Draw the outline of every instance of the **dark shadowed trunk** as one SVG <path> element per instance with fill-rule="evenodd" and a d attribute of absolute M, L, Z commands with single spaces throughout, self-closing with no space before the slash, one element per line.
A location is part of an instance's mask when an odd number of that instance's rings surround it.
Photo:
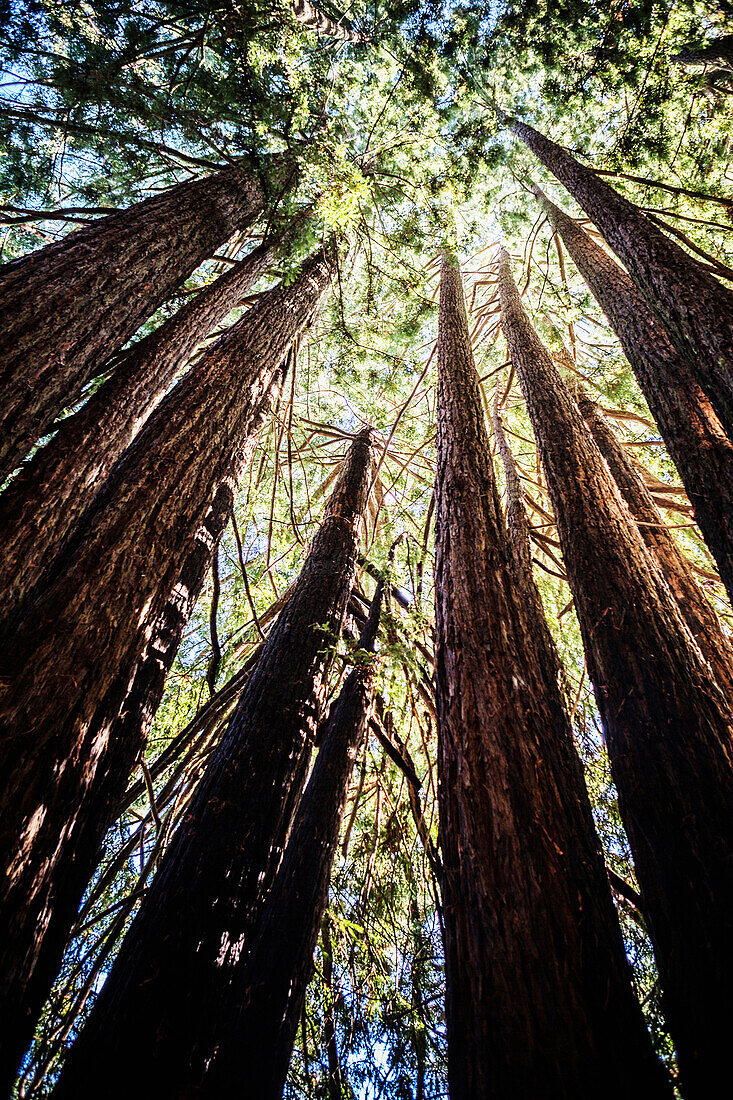
<path fill-rule="evenodd" d="M 658 561 L 668 585 L 679 604 L 683 617 L 703 654 L 713 669 L 719 684 L 729 700 L 733 700 L 733 649 L 716 613 L 692 574 L 690 567 L 643 481 L 634 468 L 624 448 L 597 406 L 581 388 L 577 387 L 574 392 L 579 408 L 639 529 L 641 536 Z"/>
<path fill-rule="evenodd" d="M 324 697 L 329 646 L 338 635 L 355 574 L 361 521 L 366 508 L 372 455 L 370 434 L 364 431 L 355 439 L 297 583 L 261 651 L 225 733 L 178 828 L 54 1094 L 80 1099 L 98 1095 L 101 1071 L 105 1074 L 105 1089 L 110 1097 L 129 1097 L 143 1078 L 150 1094 L 174 1098 L 202 1095 L 220 1040 L 239 1005 L 240 979 L 247 955 L 246 947 L 272 884 L 300 791 L 300 783 Z"/>
<path fill-rule="evenodd" d="M 94 865 L 76 858 L 76 839 L 101 822 L 108 824 L 121 790 L 112 798 L 105 781 L 106 769 L 114 767 L 118 777 L 135 763 L 126 742 L 110 742 L 111 727 L 133 684 L 137 666 L 167 600 L 186 602 L 190 593 L 175 590 L 195 538 L 220 493 L 233 493 L 241 458 L 282 373 L 280 365 L 289 344 L 304 329 L 329 280 L 333 259 L 322 251 L 308 260 L 296 282 L 271 290 L 206 353 L 161 404 L 113 471 L 65 553 L 55 562 L 41 599 L 24 607 L 24 616 L 2 650 L 3 675 L 2 716 L 5 735 L 0 758 L 5 784 L 0 807 L 0 852 L 7 879 L 0 912 L 9 934 L 2 940 L 2 1007 L 13 1016 L 3 1036 L 9 1063 L 16 1062 L 51 982 L 77 903 Z"/>
<path fill-rule="evenodd" d="M 694 66 L 711 64 L 719 65 L 733 71 L 733 33 L 717 37 L 700 46 L 687 46 L 671 59 L 686 65 Z"/>
<path fill-rule="evenodd" d="M 65 408 L 79 398 L 85 383 L 187 277 L 236 231 L 250 224 L 263 208 L 263 190 L 252 175 L 234 167 L 202 180 L 180 185 L 113 215 L 108 215 L 54 243 L 0 268 L 0 460 L 0 483 L 23 458 Z"/>
<path fill-rule="evenodd" d="M 313 955 L 326 908 L 329 879 L 353 767 L 366 730 L 374 688 L 375 662 L 367 656 L 373 652 L 379 621 L 382 591 L 380 582 L 357 649 L 357 665 L 348 676 L 329 716 L 324 737 L 298 809 L 278 873 L 254 934 L 246 968 L 238 981 L 240 1006 L 222 1032 L 213 1070 L 200 1096 L 221 1097 L 228 1093 L 257 1096 L 259 1100 L 280 1100 L 313 967 Z"/>
<path fill-rule="evenodd" d="M 625 271 L 567 215 L 548 200 L 537 187 L 536 194 L 576 266 L 607 317 L 620 342 L 693 505 L 697 522 L 715 560 L 729 596 L 733 602 L 733 448 L 707 398 L 696 381 L 685 359 L 678 352 Z"/>
<path fill-rule="evenodd" d="M 559 146 L 525 123 L 502 115 L 502 120 L 520 138 L 567 189 L 599 229 L 608 243 L 624 264 L 639 291 L 660 322 L 712 403 L 729 438 L 733 438 L 733 291 L 721 284 L 686 252 L 648 220 L 642 211 Z"/>
<path fill-rule="evenodd" d="M 556 518 L 565 565 L 579 620 L 590 674 L 603 724 L 622 817 L 629 838 L 663 988 L 668 1024 L 677 1046 L 688 1097 L 713 1096 L 728 1063 L 726 1014 L 720 1012 L 733 979 L 733 763 L 731 759 L 731 716 L 725 699 L 684 622 L 654 556 L 649 552 L 571 395 L 525 315 L 505 252 L 499 269 L 502 325 L 533 425 Z"/>
<path fill-rule="evenodd" d="M 5 532 L 0 555 L 0 586 L 5 594 L 5 614 L 33 588 L 95 496 L 113 466 L 164 396 L 177 374 L 205 338 L 213 332 L 272 263 L 280 243 L 275 239 L 256 248 L 250 255 L 196 296 L 195 300 L 125 352 L 116 360 L 113 374 L 77 413 L 65 420 L 53 438 L 26 463 L 0 497 L 0 528 Z"/>
<path fill-rule="evenodd" d="M 559 683 L 560 670 L 521 539 L 511 542 L 500 509 L 458 269 L 443 260 L 438 339 L 438 467 L 436 485 L 436 645 L 440 830 L 443 866 L 449 1088 L 453 1100 L 537 1098 L 650 1097 L 670 1095 L 630 986 L 630 975 Z"/>

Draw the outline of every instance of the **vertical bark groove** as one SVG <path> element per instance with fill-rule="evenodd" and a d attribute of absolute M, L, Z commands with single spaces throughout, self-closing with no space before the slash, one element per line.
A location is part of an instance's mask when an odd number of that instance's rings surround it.
<path fill-rule="evenodd" d="M 360 528 L 366 505 L 372 461 L 371 433 L 363 432 L 355 439 L 295 587 L 264 645 L 223 737 L 178 828 L 84 1031 L 73 1049 L 54 1096 L 80 1098 L 98 1096 L 99 1073 L 116 1066 L 110 1097 L 128 1097 L 141 1077 L 152 1094 L 179 1097 L 209 1094 L 207 1081 L 221 1036 L 238 1007 L 239 983 L 252 933 L 273 881 L 297 800 L 324 693 L 329 644 L 339 632 L 355 576 Z"/>
<path fill-rule="evenodd" d="M 443 869 L 449 1088 L 454 1100 L 495 1098 L 648 1097 L 670 1095 L 631 990 L 630 976 L 569 722 L 558 683 L 560 671 L 521 538 L 512 547 L 500 509 L 458 269 L 443 259 L 438 336 L 438 462 L 436 484 L 436 644 L 440 827 Z"/>
<path fill-rule="evenodd" d="M 678 1049 L 686 1094 L 692 1098 L 713 1096 L 727 1062 L 725 1014 L 719 1012 L 733 978 L 733 800 L 732 720 L 728 704 L 684 622 L 656 560 L 645 545 L 578 408 L 524 312 L 506 252 L 499 263 L 502 326 L 533 425 L 556 518 L 565 565 L 579 620 L 591 679 L 603 725 L 622 818 L 628 834 L 661 979 L 668 1024 Z"/>

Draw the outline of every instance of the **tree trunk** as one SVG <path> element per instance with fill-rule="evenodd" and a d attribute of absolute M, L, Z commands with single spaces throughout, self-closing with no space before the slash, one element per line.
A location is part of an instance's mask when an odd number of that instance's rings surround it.
<path fill-rule="evenodd" d="M 329 717 L 324 738 L 297 811 L 280 867 L 254 934 L 246 967 L 238 982 L 240 1008 L 224 1026 L 212 1073 L 200 1095 L 214 1099 L 228 1094 L 257 1095 L 258 1100 L 281 1100 L 307 988 L 313 972 L 313 955 L 327 904 L 329 880 L 353 767 L 366 730 L 374 691 L 375 662 L 364 658 L 373 651 L 378 627 L 383 587 L 380 582 L 359 641 L 356 666 L 349 674 Z"/>
<path fill-rule="evenodd" d="M 294 590 L 267 639 L 223 737 L 180 824 L 57 1087 L 55 1097 L 98 1097 L 100 1075 L 103 1071 L 109 1097 L 129 1097 L 143 1079 L 150 1094 L 174 1098 L 208 1094 L 207 1078 L 226 1027 L 241 1005 L 241 977 L 247 957 L 246 948 L 274 878 L 300 790 L 298 779 L 302 777 L 324 696 L 329 644 L 337 637 L 355 575 L 360 527 L 368 495 L 372 449 L 369 431 L 356 437 Z"/>
<path fill-rule="evenodd" d="M 65 408 L 80 398 L 84 385 L 158 307 L 208 257 L 236 231 L 250 225 L 263 208 L 263 191 L 254 176 L 234 167 L 202 180 L 180 185 L 113 215 L 108 215 L 46 247 L 0 268 L 0 437 L 0 484 Z"/>
<path fill-rule="evenodd" d="M 5 735 L 0 761 L 6 784 L 0 805 L 0 852 L 7 882 L 0 907 L 9 934 L 2 944 L 2 998 L 16 1025 L 4 1032 L 5 1073 L 14 1069 L 52 979 L 79 899 L 95 863 L 76 859 L 76 836 L 109 821 L 120 793 L 108 795 L 104 772 L 113 765 L 123 784 L 136 759 L 124 743 L 110 741 L 111 728 L 131 688 L 156 620 L 170 598 L 185 603 L 190 593 L 174 590 L 194 539 L 219 493 L 232 493 L 241 456 L 281 375 L 280 364 L 288 345 L 306 325 L 329 280 L 333 259 L 322 251 L 308 261 L 296 283 L 270 291 L 207 352 L 162 403 L 115 468 L 66 552 L 61 555 L 40 599 L 29 603 L 15 635 L 5 636 L 1 711 Z"/>
<path fill-rule="evenodd" d="M 700 47 L 686 47 L 677 54 L 671 59 L 682 64 L 691 66 L 712 64 L 721 66 L 733 72 L 733 33 L 712 39 Z"/>
<path fill-rule="evenodd" d="M 658 562 L 669 587 L 678 602 L 683 616 L 702 653 L 715 673 L 718 682 L 728 700 L 733 700 L 733 648 L 715 612 L 694 577 L 688 563 L 667 526 L 649 491 L 634 468 L 625 450 L 597 406 L 581 388 L 577 386 L 575 396 L 580 410 L 638 527 L 643 540 Z"/>
<path fill-rule="evenodd" d="M 668 1025 L 679 1051 L 681 1067 L 689 1098 L 714 1096 L 721 1074 L 727 1071 L 727 1016 L 720 1012 L 733 978 L 733 769 L 731 752 L 733 721 L 725 699 L 686 626 L 654 556 L 648 550 L 573 399 L 525 315 L 505 252 L 499 269 L 502 325 L 533 425 L 556 518 L 566 571 L 575 601 L 590 674 L 603 724 L 621 815 L 628 834 L 664 992 Z"/>
<path fill-rule="evenodd" d="M 577 1097 L 654 1097 L 670 1095 L 631 989 L 630 974 L 569 723 L 559 687 L 560 666 L 545 623 L 524 548 L 514 552 L 501 513 L 473 358 L 459 271 L 443 259 L 438 337 L 438 464 L 436 486 L 436 645 L 440 830 L 443 867 L 449 1089 L 453 1100 Z"/>
<path fill-rule="evenodd" d="M 733 597 L 733 448 L 707 398 L 696 381 L 685 360 L 673 346 L 663 327 L 659 324 L 627 274 L 568 215 L 552 204 L 537 187 L 535 192 L 573 261 L 595 297 L 618 338 L 693 505 L 696 520 L 715 560 L 731 601 Z"/>
<path fill-rule="evenodd" d="M 364 36 L 341 24 L 336 22 L 327 16 L 318 8 L 306 0 L 293 0 L 293 13 L 296 20 L 304 26 L 320 35 L 341 39 L 357 44 L 370 41 L 369 36 Z"/>
<path fill-rule="evenodd" d="M 5 594 L 5 614 L 26 597 L 52 562 L 117 461 L 163 397 L 178 373 L 204 339 L 221 323 L 273 261 L 278 248 L 277 239 L 263 244 L 158 328 L 118 357 L 113 374 L 77 413 L 65 420 L 54 437 L 34 454 L 0 496 L 0 527 L 4 532 L 0 563 L 0 587 Z"/>
<path fill-rule="evenodd" d="M 506 125 L 521 139 L 566 188 L 592 220 L 625 266 L 638 290 L 654 314 L 667 330 L 670 339 L 711 401 L 729 439 L 733 439 L 733 291 L 721 284 L 686 252 L 649 221 L 640 209 L 622 196 L 565 150 L 523 122 L 501 115 Z"/>

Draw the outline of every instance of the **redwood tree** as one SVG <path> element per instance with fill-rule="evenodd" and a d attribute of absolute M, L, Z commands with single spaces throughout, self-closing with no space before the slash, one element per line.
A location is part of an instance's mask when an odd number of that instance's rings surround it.
<path fill-rule="evenodd" d="M 176 1097 L 223 1094 L 210 1078 L 222 1037 L 243 1005 L 241 982 L 252 934 L 277 871 L 324 698 L 329 646 L 339 632 L 356 571 L 360 528 L 366 508 L 372 464 L 371 434 L 367 429 L 355 439 L 295 587 L 261 651 L 230 722 L 165 855 L 86 1026 L 71 1054 L 54 1096 L 97 1097 L 101 1072 L 111 1097 L 128 1097 L 142 1078 L 151 1094 Z"/>
<path fill-rule="evenodd" d="M 663 327 L 656 319 L 630 278 L 607 253 L 588 236 L 576 222 L 546 198 L 538 187 L 535 193 L 574 262 L 608 319 L 620 342 L 693 505 L 697 522 L 715 560 L 729 596 L 733 601 L 733 446 L 684 357 L 677 351 Z"/>
<path fill-rule="evenodd" d="M 483 1100 L 487 1097 L 644 1097 L 670 1095 L 630 986 L 630 975 L 569 722 L 558 683 L 560 671 L 525 552 L 511 543 L 500 508 L 469 335 L 460 274 L 455 265 L 443 258 L 437 352 L 438 368 L 436 518 L 436 646 L 440 831 L 443 865 L 449 1087 L 453 1100 Z"/>
<path fill-rule="evenodd" d="M 3 1072 L 13 1072 L 57 966 L 81 894 L 93 869 L 96 839 L 110 822 L 140 744 L 129 739 L 110 741 L 112 727 L 128 694 L 157 619 L 171 597 L 184 603 L 190 593 L 174 591 L 198 533 L 222 493 L 233 490 L 243 454 L 282 375 L 280 365 L 287 347 L 308 322 L 329 280 L 334 256 L 328 249 L 309 258 L 296 282 L 269 290 L 200 360 L 164 400 L 113 471 L 75 537 L 46 578 L 42 597 L 26 605 L 17 630 L 6 632 L 0 712 L 5 734 L 0 755 L 5 783 L 0 809 L 0 852 L 6 876 L 0 911 L 9 934 L 2 943 L 2 1003 L 11 1020 L 3 1035 Z M 120 788 L 113 793 L 106 779 L 111 774 Z"/>
<path fill-rule="evenodd" d="M 254 1094 L 261 1100 L 281 1100 L 297 1030 L 300 1025 L 307 987 L 313 972 L 313 955 L 327 905 L 329 879 L 353 767 L 367 727 L 373 695 L 376 667 L 372 654 L 378 628 L 383 586 L 380 581 L 356 651 L 357 665 L 349 674 L 329 716 L 318 755 L 300 803 L 277 875 L 253 936 L 247 964 L 239 980 L 239 1006 L 222 1028 L 214 1067 L 202 1096 L 220 1097 L 228 1091 Z"/>
<path fill-rule="evenodd" d="M 578 616 L 590 674 L 603 724 L 621 815 L 629 838 L 660 975 L 668 1024 L 678 1049 L 682 1074 L 689 1097 L 710 1097 L 727 1066 L 726 1021 L 720 1010 L 733 976 L 733 798 L 732 719 L 729 706 L 692 637 L 657 562 L 645 544 L 576 405 L 525 314 L 512 275 L 508 256 L 504 252 L 499 266 L 502 326 L 532 421 L 557 522 L 564 561 Z"/>
<path fill-rule="evenodd" d="M 263 188 L 252 174 L 240 168 L 230 168 L 204 179 L 179 185 L 121 211 L 101 218 L 58 241 L 0 268 L 0 482 L 11 472 L 67 406 L 79 399 L 85 383 L 99 371 L 109 356 L 122 347 L 142 323 L 208 257 L 235 233 L 251 224 L 263 208 Z"/>
<path fill-rule="evenodd" d="M 275 237 L 258 246 L 250 255 L 200 293 L 160 327 L 121 354 L 115 362 L 112 375 L 77 413 L 65 420 L 53 438 L 26 463 L 0 497 L 0 528 L 5 532 L 0 555 L 0 583 L 6 598 L 5 613 L 27 595 L 53 560 L 102 485 L 108 473 L 170 387 L 176 375 L 204 339 L 213 332 L 272 263 L 282 242 Z"/>
<path fill-rule="evenodd" d="M 575 393 L 579 408 L 639 529 L 641 536 L 658 561 L 668 585 L 679 604 L 682 615 L 705 657 L 713 669 L 719 684 L 729 700 L 733 700 L 733 648 L 714 610 L 693 575 L 689 565 L 662 516 L 644 482 L 598 407 L 581 387 L 577 387 Z"/>
<path fill-rule="evenodd" d="M 709 398 L 729 438 L 733 440 L 733 291 L 719 282 L 694 259 L 647 219 L 643 212 L 565 150 L 527 124 L 499 113 L 500 118 L 532 151 L 566 188 L 595 224 L 628 271 L 634 283 Z"/>

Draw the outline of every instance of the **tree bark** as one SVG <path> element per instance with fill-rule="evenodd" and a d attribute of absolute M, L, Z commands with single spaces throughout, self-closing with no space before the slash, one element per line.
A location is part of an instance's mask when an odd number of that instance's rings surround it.
<path fill-rule="evenodd" d="M 696 521 L 715 560 L 729 597 L 733 602 L 733 446 L 685 360 L 675 348 L 628 276 L 601 247 L 594 242 L 577 223 L 547 199 L 538 187 L 535 193 L 572 259 L 606 316 L 621 345 L 693 505 Z"/>
<path fill-rule="evenodd" d="M 373 698 L 376 664 L 366 656 L 373 653 L 379 622 L 383 586 L 380 582 L 358 644 L 356 666 L 349 674 L 329 716 L 323 741 L 301 800 L 279 870 L 253 936 L 247 964 L 239 980 L 239 1009 L 227 1023 L 220 1040 L 213 1071 L 200 1095 L 215 1098 L 230 1094 L 255 1095 L 262 1100 L 281 1100 L 308 984 L 312 976 L 314 951 L 327 904 L 329 880 L 353 767 L 366 730 Z"/>
<path fill-rule="evenodd" d="M 273 261 L 278 248 L 278 240 L 262 243 L 244 260 L 219 278 L 157 329 L 120 355 L 112 375 L 77 413 L 64 421 L 54 437 L 34 454 L 0 496 L 0 527 L 5 533 L 0 559 L 0 587 L 5 595 L 5 615 L 26 597 L 49 567 L 117 461 L 165 395 L 175 377 L 200 344 L 221 323 Z"/>
<path fill-rule="evenodd" d="M 98 1097 L 100 1072 L 104 1072 L 109 1097 L 128 1097 L 143 1078 L 150 1093 L 175 1098 L 209 1094 L 208 1077 L 222 1037 L 241 1004 L 241 980 L 250 939 L 274 879 L 293 814 L 324 695 L 329 644 L 338 636 L 356 571 L 360 527 L 368 495 L 372 450 L 370 432 L 357 435 L 296 585 L 263 647 L 224 735 L 177 830 L 83 1032 L 71 1054 L 54 1096 Z"/>
<path fill-rule="evenodd" d="M 688 563 L 666 524 L 649 491 L 595 402 L 579 387 L 573 387 L 578 406 L 636 524 L 643 540 L 658 562 L 668 586 L 677 600 L 684 619 L 728 700 L 733 700 L 733 648 L 715 612 L 693 575 Z"/>
<path fill-rule="evenodd" d="M 628 835 L 661 979 L 668 1024 L 679 1053 L 681 1069 L 689 1098 L 710 1097 L 727 1063 L 727 1018 L 719 1011 L 733 978 L 733 766 L 731 751 L 733 722 L 728 704 L 688 630 L 654 556 L 648 550 L 575 403 L 525 315 L 505 252 L 499 265 L 502 326 L 533 425 L 556 518 L 566 571 L 578 614 L 589 671 L 602 721 L 622 818 Z"/>
<path fill-rule="evenodd" d="M 81 396 L 84 385 L 174 290 L 208 257 L 236 231 L 250 225 L 263 208 L 263 188 L 251 174 L 233 167 L 204 179 L 180 185 L 117 213 L 108 215 L 46 247 L 0 268 L 0 437 L 0 484 L 64 410 Z"/>
<path fill-rule="evenodd" d="M 510 541 L 500 509 L 458 269 L 443 259 L 438 334 L 438 463 L 436 485 L 436 642 L 440 830 L 443 868 L 449 1090 L 453 1100 L 496 1098 L 651 1097 L 670 1095 L 631 989 L 630 974 L 559 682 L 560 670 L 524 548 Z"/>
<path fill-rule="evenodd" d="M 304 26 L 320 35 L 336 38 L 358 44 L 370 41 L 369 36 L 364 36 L 341 24 L 336 22 L 327 16 L 318 8 L 306 0 L 293 0 L 293 13 L 296 20 Z"/>
<path fill-rule="evenodd" d="M 566 188 L 592 220 L 626 268 L 634 283 L 711 402 L 729 438 L 733 441 L 733 292 L 707 272 L 686 252 L 649 221 L 643 212 L 558 145 L 543 136 L 530 126 L 500 113 L 502 120 L 519 137 Z"/>
<path fill-rule="evenodd" d="M 733 33 L 712 39 L 700 47 L 688 46 L 672 57 L 673 60 L 685 65 L 705 65 L 710 64 L 719 65 L 733 72 Z"/>
<path fill-rule="evenodd" d="M 131 689 L 155 624 L 169 600 L 184 610 L 191 592 L 176 589 L 196 535 L 224 492 L 230 501 L 242 455 L 281 376 L 280 363 L 289 344 L 303 330 L 328 283 L 334 259 L 323 250 L 307 261 L 297 282 L 270 291 L 207 352 L 162 403 L 114 469 L 77 534 L 48 577 L 42 597 L 28 604 L 16 632 L 7 634 L 2 659 L 3 688 L 0 710 L 5 734 L 0 757 L 5 783 L 0 809 L 0 853 L 6 877 L 0 908 L 8 934 L 2 945 L 2 1007 L 11 1019 L 3 1035 L 4 1073 L 13 1071 L 54 975 L 74 913 L 95 861 L 77 857 L 76 840 L 109 823 L 122 789 L 114 796 L 108 791 L 105 773 L 113 768 L 122 785 L 137 758 L 129 742 L 111 741 L 112 727 Z"/>

